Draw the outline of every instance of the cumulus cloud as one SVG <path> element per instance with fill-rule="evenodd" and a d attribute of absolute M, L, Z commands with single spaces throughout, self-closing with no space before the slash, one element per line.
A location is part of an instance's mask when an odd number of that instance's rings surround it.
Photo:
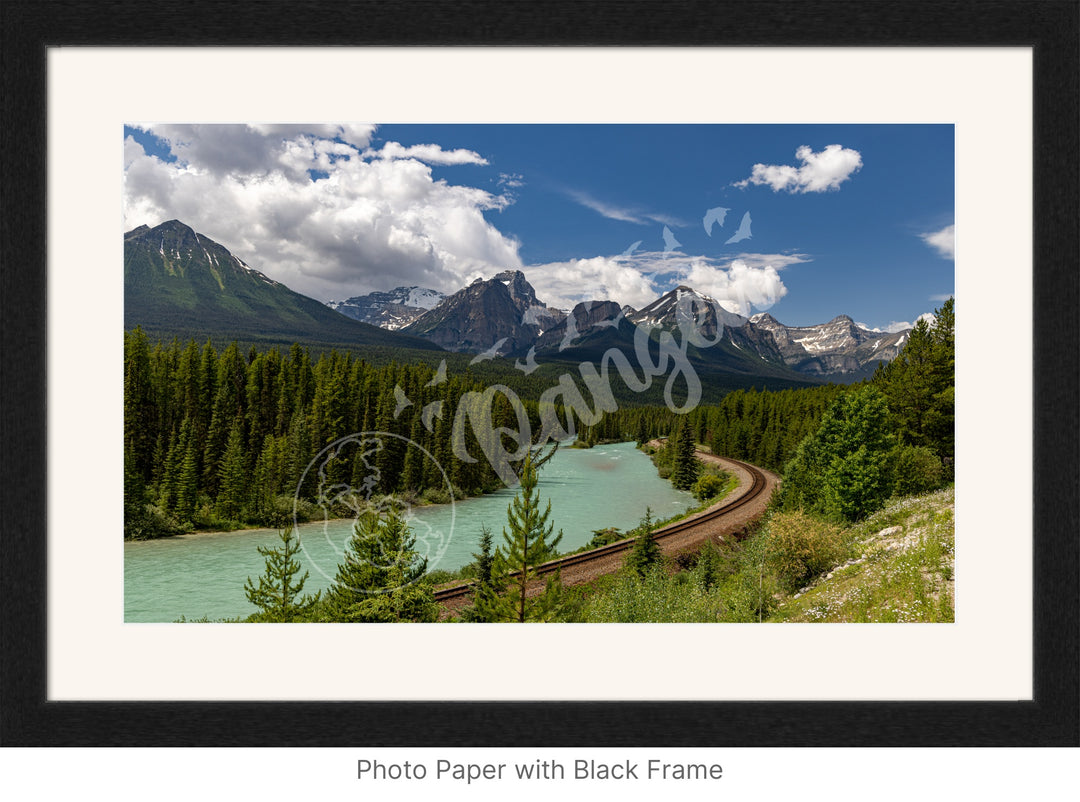
<path fill-rule="evenodd" d="M 516 173 L 500 173 L 497 182 L 498 186 L 512 189 L 521 187 L 525 185 L 524 176 Z"/>
<path fill-rule="evenodd" d="M 528 266 L 524 270 L 525 275 L 536 291 L 537 297 L 549 305 L 569 310 L 581 302 L 595 300 L 611 300 L 638 308 L 652 302 L 660 294 L 652 278 L 633 266 L 616 257 L 599 256 L 590 258 Z"/>
<path fill-rule="evenodd" d="M 124 144 L 124 202 L 125 230 L 177 218 L 230 249 L 243 260 L 299 292 L 324 300 L 416 283 L 446 292 L 459 290 L 469 276 L 520 267 L 519 241 L 500 232 L 483 217 L 486 210 L 503 208 L 512 200 L 480 189 L 433 180 L 431 167 L 415 158 L 361 158 L 375 127 L 337 126 L 154 126 L 146 128 L 170 144 L 177 161 L 169 163 L 150 155 L 131 137 Z M 312 182 L 309 169 L 327 174 Z"/>
<path fill-rule="evenodd" d="M 701 293 L 713 298 L 728 311 L 748 317 L 756 310 L 763 311 L 771 307 L 788 292 L 781 279 L 778 271 L 774 266 L 753 267 L 738 259 L 724 268 L 701 261 L 693 263 L 685 275 L 685 283 Z"/>
<path fill-rule="evenodd" d="M 939 253 L 943 258 L 953 260 L 955 257 L 955 225 L 950 225 L 938 231 L 923 233 L 919 235 L 924 242 Z"/>
<path fill-rule="evenodd" d="M 734 260 L 719 261 L 706 258 L 656 252 L 643 252 L 528 266 L 523 271 L 541 299 L 550 305 L 568 309 L 582 301 L 607 300 L 642 308 L 679 284 L 685 284 L 714 299 L 729 311 L 748 316 L 754 310 L 762 311 L 770 307 L 788 292 L 778 272 L 788 265 L 809 260 L 802 254 L 777 255 L 776 263 L 770 263 L 768 254 L 747 254 Z"/>
<path fill-rule="evenodd" d="M 381 149 L 365 151 L 365 157 L 370 157 L 384 159 L 415 159 L 429 164 L 446 165 L 463 165 L 468 164 L 487 165 L 488 161 L 473 151 L 465 149 L 443 150 L 438 144 L 426 144 L 414 145 L 406 147 L 395 141 L 390 141 L 385 143 Z"/>
<path fill-rule="evenodd" d="M 833 144 L 827 146 L 823 151 L 815 153 L 808 145 L 799 146 L 795 157 L 801 162 L 800 166 L 755 164 L 750 177 L 735 183 L 735 187 L 744 188 L 752 184 L 770 186 L 774 192 L 785 191 L 795 194 L 838 190 L 843 182 L 847 180 L 863 166 L 860 151 Z"/>
<path fill-rule="evenodd" d="M 236 125 L 208 124 L 155 124 L 140 126 L 168 144 L 173 154 L 180 161 L 215 175 L 241 175 L 264 174 L 282 167 L 277 161 L 285 150 L 285 144 L 294 140 L 315 138 L 330 141 L 337 139 L 351 154 L 368 145 L 376 127 L 372 125 L 292 125 L 260 124 Z"/>

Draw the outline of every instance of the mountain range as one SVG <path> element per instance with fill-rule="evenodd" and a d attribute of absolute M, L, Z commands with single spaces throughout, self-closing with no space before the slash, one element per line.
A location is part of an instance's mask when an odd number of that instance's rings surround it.
<path fill-rule="evenodd" d="M 324 304 L 293 291 L 240 260 L 221 245 L 174 219 L 152 228 L 141 226 L 124 234 L 125 329 L 139 325 L 150 334 L 280 344 L 298 342 L 313 345 L 439 350 L 481 355 L 472 361 L 505 356 L 520 363 L 596 361 L 612 347 L 632 355 L 639 327 L 648 331 L 653 348 L 659 331 L 694 331 L 686 352 L 698 371 L 801 382 L 856 380 L 872 373 L 878 362 L 892 360 L 905 343 L 908 331 L 888 333 L 866 329 L 844 314 L 816 326 L 786 326 L 764 312 L 748 318 L 726 310 L 718 301 L 681 285 L 639 310 L 612 300 L 584 301 L 568 311 L 547 306 L 519 270 L 506 270 L 488 279 L 478 279 L 451 295 L 412 285 Z"/>
<path fill-rule="evenodd" d="M 843 314 L 826 323 L 810 326 L 786 326 L 765 312 L 748 318 L 726 310 L 720 303 L 686 286 L 679 286 L 639 310 L 608 300 L 580 303 L 571 310 L 558 310 L 541 302 L 521 271 L 504 271 L 489 280 L 479 280 L 423 310 L 417 308 L 406 325 L 399 327 L 402 332 L 430 340 L 446 350 L 501 356 L 550 355 L 564 359 L 598 353 L 611 347 L 632 348 L 634 327 L 672 331 L 692 325 L 699 340 L 695 352 L 700 360 L 722 369 L 760 373 L 766 367 L 832 380 L 856 380 L 872 373 L 878 362 L 894 359 L 907 338 L 907 330 L 891 333 L 870 330 Z M 397 300 L 419 292 L 431 300 L 441 295 L 435 291 L 402 286 L 387 293 L 376 293 L 349 299 L 354 308 L 373 309 L 384 303 L 382 310 L 369 313 L 369 321 L 392 315 L 402 304 Z"/>

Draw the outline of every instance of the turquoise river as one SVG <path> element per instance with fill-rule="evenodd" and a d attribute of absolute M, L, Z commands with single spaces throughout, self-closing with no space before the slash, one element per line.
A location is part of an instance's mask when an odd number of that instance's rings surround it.
<path fill-rule="evenodd" d="M 259 529 L 225 533 L 194 534 L 154 541 L 124 542 L 124 612 L 126 622 L 170 622 L 181 618 L 213 620 L 247 615 L 256 609 L 247 601 L 243 588 L 247 577 L 257 580 L 265 564 L 256 547 L 280 545 L 275 530 Z M 668 481 L 660 479 L 650 459 L 628 442 L 585 450 L 561 448 L 540 472 L 539 490 L 544 504 L 549 498 L 555 531 L 564 530 L 560 551 L 571 551 L 588 542 L 594 530 L 614 526 L 624 531 L 633 528 L 650 507 L 655 518 L 667 518 L 693 505 L 691 494 L 674 490 Z M 413 507 L 408 514 L 419 551 L 428 553 L 429 569 L 456 569 L 472 561 L 483 525 L 492 530 L 495 545 L 502 543 L 502 531 L 514 489 L 505 489 L 482 497 L 460 500 L 456 504 Z M 300 524 L 302 568 L 311 572 L 304 592 L 329 587 L 352 529 L 351 519 Z"/>

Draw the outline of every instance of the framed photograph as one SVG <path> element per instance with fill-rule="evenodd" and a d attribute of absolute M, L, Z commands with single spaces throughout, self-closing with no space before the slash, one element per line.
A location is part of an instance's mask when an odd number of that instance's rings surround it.
<path fill-rule="evenodd" d="M 1077 745 L 1078 559 L 1077 7 L 1069 3 L 918 4 L 832 3 L 722 4 L 712 9 L 647 2 L 593 7 L 320 3 L 303 6 L 241 2 L 242 31 L 214 4 L 64 6 L 64 15 L 21 2 L 4 6 L 4 331 L 3 742 L 14 745 L 529 746 Z M 537 475 L 529 447 L 552 440 L 561 444 Z M 604 572 L 603 593 L 579 591 Z"/>

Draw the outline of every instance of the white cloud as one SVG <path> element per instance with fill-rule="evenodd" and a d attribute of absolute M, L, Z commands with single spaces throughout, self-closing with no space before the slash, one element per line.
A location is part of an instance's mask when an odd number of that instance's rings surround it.
<path fill-rule="evenodd" d="M 178 161 L 169 163 L 146 154 L 134 139 L 125 140 L 124 202 L 125 230 L 177 218 L 230 249 L 243 260 L 297 291 L 324 300 L 411 284 L 447 291 L 461 289 L 467 276 L 520 267 L 519 242 L 501 233 L 483 217 L 486 210 L 504 208 L 512 200 L 479 189 L 433 180 L 430 167 L 413 158 L 364 160 L 358 149 L 366 146 L 364 130 L 339 126 L 300 126 L 286 132 L 275 126 L 150 126 L 151 132 L 171 143 Z M 313 183 L 307 170 L 319 170 L 329 175 Z"/>
<path fill-rule="evenodd" d="M 596 212 L 609 219 L 641 225 L 647 225 L 655 223 L 677 227 L 685 225 L 683 221 L 668 215 L 646 212 L 634 207 L 621 206 L 596 199 L 588 193 L 577 190 L 571 190 L 567 194 L 578 203 Z"/>
<path fill-rule="evenodd" d="M 827 145 L 823 151 L 815 153 L 808 145 L 799 146 L 795 157 L 801 162 L 801 166 L 754 164 L 750 178 L 734 183 L 736 187 L 744 188 L 751 184 L 770 186 L 775 193 L 782 190 L 795 194 L 838 190 L 841 184 L 862 167 L 861 155 L 857 150 L 845 148 L 838 144 Z"/>
<path fill-rule="evenodd" d="M 787 289 L 783 283 L 776 268 L 770 265 L 754 267 L 740 260 L 736 260 L 726 267 L 720 267 L 701 261 L 693 263 L 685 274 L 684 283 L 698 291 L 713 298 L 729 311 L 748 317 L 756 310 L 763 311 L 769 308 L 787 293 Z"/>
<path fill-rule="evenodd" d="M 383 159 L 415 159 L 429 164 L 446 165 L 462 165 L 466 164 L 487 165 L 488 161 L 473 151 L 464 149 L 457 149 L 446 151 L 436 144 L 423 144 L 406 147 L 395 141 L 388 141 L 381 149 L 365 151 L 365 157 L 371 157 Z"/>
<path fill-rule="evenodd" d="M 792 265 L 804 263 L 811 261 L 807 254 L 797 253 L 765 254 L 756 253 L 741 253 L 729 258 L 732 262 L 737 261 L 754 268 L 772 267 L 778 271 Z"/>
<path fill-rule="evenodd" d="M 339 139 L 346 143 L 343 147 L 353 154 L 368 145 L 376 125 L 281 125 L 155 124 L 140 126 L 166 142 L 177 159 L 216 175 L 264 174 L 279 167 L 275 161 L 286 149 L 286 143 L 303 139 L 310 141 L 315 138 L 328 141 Z"/>
<path fill-rule="evenodd" d="M 548 304 L 567 309 L 582 301 L 607 300 L 642 308 L 678 284 L 685 284 L 715 299 L 727 310 L 748 316 L 755 309 L 760 311 L 770 307 L 788 292 L 778 272 L 788 265 L 809 260 L 802 254 L 780 255 L 770 264 L 768 254 L 746 254 L 739 258 L 722 262 L 702 257 L 689 257 L 678 253 L 636 252 L 631 255 L 612 256 L 528 266 L 523 269 L 539 298 Z"/>
<path fill-rule="evenodd" d="M 891 322 L 881 329 L 869 329 L 872 331 L 882 331 L 886 333 L 897 333 L 904 330 L 913 328 L 916 323 L 920 320 L 925 320 L 931 327 L 936 321 L 936 317 L 930 312 L 919 315 L 914 322 L 898 321 Z"/>
<path fill-rule="evenodd" d="M 945 293 L 941 294 L 936 294 L 929 297 L 929 300 L 933 302 L 944 302 L 954 297 L 954 293 Z"/>
<path fill-rule="evenodd" d="M 519 188 L 525 185 L 524 176 L 516 173 L 500 173 L 497 183 L 499 187 L 514 188 Z"/>
<path fill-rule="evenodd" d="M 920 238 L 928 245 L 939 253 L 943 258 L 951 260 L 955 258 L 955 225 L 950 225 L 938 231 L 920 234 Z"/>
<path fill-rule="evenodd" d="M 539 299 L 551 306 L 570 310 L 579 302 L 595 300 L 611 300 L 639 308 L 652 302 L 660 294 L 651 277 L 616 257 L 599 256 L 590 258 L 528 266 L 523 269 L 527 278 L 535 289 Z"/>

